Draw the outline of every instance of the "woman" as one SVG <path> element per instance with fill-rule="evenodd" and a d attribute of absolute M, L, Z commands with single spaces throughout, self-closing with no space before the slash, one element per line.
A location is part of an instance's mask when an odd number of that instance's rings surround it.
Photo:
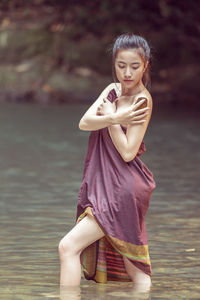
<path fill-rule="evenodd" d="M 81 130 L 91 131 L 84 165 L 83 178 L 79 193 L 77 212 L 76 225 L 59 243 L 59 251 L 61 267 L 60 272 L 60 284 L 65 286 L 80 285 L 82 264 L 85 277 L 104 284 L 108 280 L 121 281 L 130 281 L 150 287 L 151 283 L 151 269 L 145 224 L 145 218 L 151 195 L 156 186 L 153 175 L 139 157 L 146 150 L 143 140 L 152 112 L 152 98 L 146 87 L 148 83 L 149 73 L 150 49 L 145 39 L 133 34 L 123 34 L 116 39 L 113 48 L 113 71 L 119 82 L 109 84 L 82 117 L 79 124 Z M 147 104 L 143 109 L 139 106 Z"/>

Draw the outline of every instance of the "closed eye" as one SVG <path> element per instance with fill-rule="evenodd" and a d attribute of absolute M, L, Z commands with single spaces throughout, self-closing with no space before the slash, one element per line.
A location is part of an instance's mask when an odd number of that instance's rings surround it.
<path fill-rule="evenodd" d="M 121 69 L 124 69 L 126 67 L 122 66 L 117 66 Z M 135 70 L 139 68 L 137 67 L 131 67 Z"/>

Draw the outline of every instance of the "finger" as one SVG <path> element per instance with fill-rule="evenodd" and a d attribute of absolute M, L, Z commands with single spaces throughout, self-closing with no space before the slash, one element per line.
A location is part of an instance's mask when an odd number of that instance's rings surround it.
<path fill-rule="evenodd" d="M 145 109 L 147 108 L 135 111 L 131 111 L 130 114 L 132 116 L 140 115 L 144 115 L 149 114 L 149 109 Z"/>
<path fill-rule="evenodd" d="M 145 98 L 143 98 L 143 99 L 137 102 L 138 103 L 133 103 L 132 106 L 133 107 L 136 109 L 137 108 L 146 101 L 148 100 Z"/>
<path fill-rule="evenodd" d="M 136 102 L 143 100 L 147 100 L 147 98 L 143 96 L 138 98 L 137 97 Z"/>
<path fill-rule="evenodd" d="M 147 103 L 147 98 L 143 96 L 144 97 L 141 97 L 137 98 L 134 102 L 135 104 L 141 102 L 139 101 L 144 101 L 145 102 L 146 101 Z"/>
<path fill-rule="evenodd" d="M 135 120 L 130 123 L 132 124 L 140 124 L 146 122 L 146 120 Z"/>
<path fill-rule="evenodd" d="M 142 98 L 138 99 L 137 99 L 130 105 L 134 106 L 138 105 L 137 106 L 142 104 L 143 103 L 148 99 L 144 98 L 140 99 Z"/>
<path fill-rule="evenodd" d="M 137 110 L 139 111 L 132 111 L 130 114 L 130 116 L 136 117 L 137 116 L 141 117 L 144 116 L 148 115 L 149 113 L 146 109 L 146 111 L 139 110 L 141 111 Z"/>
<path fill-rule="evenodd" d="M 135 121 L 136 120 L 141 119 L 145 117 L 150 113 L 147 112 L 136 116 L 134 116 Z"/>
<path fill-rule="evenodd" d="M 129 114 L 132 120 L 137 120 L 145 117 L 150 113 L 147 111 L 140 114 L 137 114 L 139 113 L 132 111 L 134 112 L 132 112 Z"/>
<path fill-rule="evenodd" d="M 118 98 L 114 100 L 116 101 L 112 102 L 116 104 L 118 102 Z"/>
<path fill-rule="evenodd" d="M 132 110 L 136 116 L 137 113 L 137 115 L 145 112 L 151 109 L 149 108 L 151 107 L 144 107 L 146 108 L 138 109 L 139 110 L 132 109 Z"/>

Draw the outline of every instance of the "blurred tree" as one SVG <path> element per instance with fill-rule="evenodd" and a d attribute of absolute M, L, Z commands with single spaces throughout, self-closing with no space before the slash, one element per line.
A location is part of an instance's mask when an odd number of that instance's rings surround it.
<path fill-rule="evenodd" d="M 199 33 L 199 1 L 165 0 L 137 0 L 133 1 L 123 0 L 96 0 L 88 1 L 66 0 L 31 0 L 27 1 L 19 0 L 1 0 L 0 5 L 0 18 L 1 22 L 0 33 L 0 57 L 2 64 L 17 66 L 17 72 L 23 76 L 23 71 L 30 75 L 29 86 L 28 90 L 42 89 L 53 84 L 52 88 L 44 89 L 46 93 L 56 89 L 65 90 L 61 77 L 72 76 L 71 84 L 74 80 L 76 87 L 77 83 L 73 76 L 78 75 L 93 79 L 98 74 L 105 76 L 111 76 L 111 52 L 112 44 L 117 35 L 126 32 L 132 32 L 143 35 L 150 42 L 154 56 L 153 78 L 155 83 L 154 88 L 155 92 L 163 93 L 172 90 L 177 94 L 179 90 L 198 93 L 195 78 L 200 73 L 196 62 L 200 52 Z M 7 75 L 0 78 L 6 87 L 6 81 L 15 82 L 14 75 Z M 66 90 L 74 91 L 67 85 Z M 186 86 L 189 81 L 191 86 Z M 195 89 L 190 89 L 192 84 Z M 31 72 L 35 67 L 35 71 Z"/>

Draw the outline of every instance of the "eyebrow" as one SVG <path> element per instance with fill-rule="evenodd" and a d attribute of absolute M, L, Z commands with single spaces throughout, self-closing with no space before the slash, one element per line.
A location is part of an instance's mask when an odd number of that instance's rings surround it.
<path fill-rule="evenodd" d="M 134 63 L 130 63 L 133 64 L 140 64 L 140 62 L 132 62 Z M 122 61 L 118 61 L 118 63 L 121 63 L 126 64 L 126 63 Z"/>

